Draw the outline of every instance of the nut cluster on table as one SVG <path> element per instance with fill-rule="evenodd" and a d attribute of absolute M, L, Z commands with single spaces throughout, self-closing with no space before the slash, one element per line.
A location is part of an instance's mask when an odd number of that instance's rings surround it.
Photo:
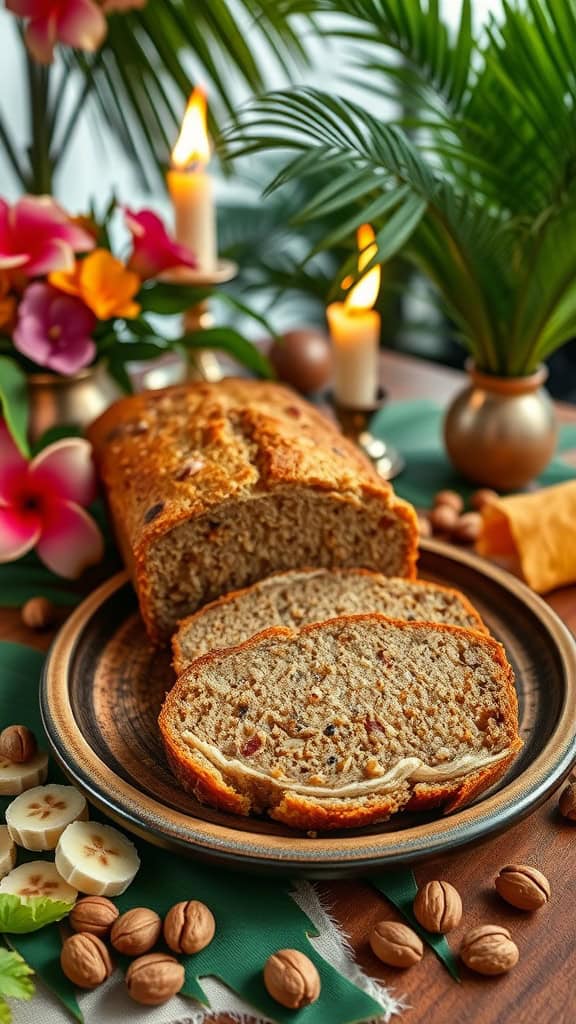
<path fill-rule="evenodd" d="M 519 950 L 508 929 L 496 924 L 487 923 L 467 929 L 460 944 L 460 956 L 464 964 L 476 973 L 488 976 L 495 976 L 507 973 L 519 960 Z M 414 918 L 424 931 L 433 934 L 446 935 L 460 924 L 463 914 L 462 900 L 454 886 L 443 880 L 432 880 L 419 887 L 413 906 Z M 551 897 L 550 883 L 539 870 L 529 865 L 507 865 L 501 869 L 494 882 L 497 893 L 510 905 L 522 911 L 535 911 L 546 905 Z M 418 963 L 424 955 L 424 946 L 421 938 L 413 929 L 404 924 L 386 920 L 376 923 L 369 937 L 369 943 L 374 954 L 386 965 L 406 969 Z"/>
<path fill-rule="evenodd" d="M 462 545 L 473 544 L 478 540 L 482 529 L 482 510 L 499 499 L 499 495 L 494 491 L 484 488 L 474 492 L 470 499 L 471 511 L 465 511 L 465 503 L 460 494 L 451 490 L 442 490 L 435 495 L 433 509 L 419 515 L 419 523 L 420 535 L 425 538 L 433 535 Z"/>

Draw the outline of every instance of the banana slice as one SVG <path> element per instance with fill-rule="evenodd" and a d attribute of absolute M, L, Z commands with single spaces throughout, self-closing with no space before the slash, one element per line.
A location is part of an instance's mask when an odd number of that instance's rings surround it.
<path fill-rule="evenodd" d="M 30 761 L 23 763 L 17 763 L 9 761 L 0 755 L 0 795 L 11 796 L 16 796 L 28 790 L 45 782 L 48 771 L 48 754 L 40 751 Z"/>
<path fill-rule="evenodd" d="M 0 881 L 0 894 L 5 893 L 15 894 L 24 897 L 36 897 L 41 896 L 69 902 L 76 900 L 78 894 L 76 889 L 70 885 L 60 876 L 54 863 L 40 860 L 26 863 L 15 868 Z"/>
<path fill-rule="evenodd" d="M 91 895 L 115 896 L 124 892 L 133 880 L 140 866 L 140 862 L 135 846 L 116 829 L 96 822 L 81 822 L 77 821 L 67 827 L 61 836 L 56 849 L 55 860 L 58 870 L 64 879 L 84 893 Z"/>
<path fill-rule="evenodd" d="M 6 826 L 0 826 L 0 880 L 14 867 L 16 861 L 16 847 L 10 835 Z"/>
<path fill-rule="evenodd" d="M 86 801 L 80 792 L 72 786 L 52 785 L 34 787 L 19 796 L 7 807 L 5 814 L 6 822 L 11 838 L 19 845 L 31 851 L 51 850 L 55 848 L 62 833 L 69 824 L 79 819 L 87 820 L 88 814 Z"/>

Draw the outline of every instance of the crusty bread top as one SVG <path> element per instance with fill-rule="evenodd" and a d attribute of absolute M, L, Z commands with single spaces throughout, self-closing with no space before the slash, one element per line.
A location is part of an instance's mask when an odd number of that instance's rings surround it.
<path fill-rule="evenodd" d="M 345 614 L 380 612 L 388 617 L 410 620 L 446 622 L 487 633 L 481 617 L 466 597 L 456 590 L 421 580 L 388 577 L 363 569 L 304 569 L 277 573 L 246 588 L 227 594 L 203 607 L 180 622 L 178 630 L 172 640 L 174 669 L 178 676 L 189 663 L 211 650 L 235 646 L 267 627 L 279 625 L 295 628 Z"/>
<path fill-rule="evenodd" d="M 512 672 L 501 645 L 488 636 L 449 625 L 402 622 L 376 614 L 347 616 L 305 627 L 298 633 L 282 627 L 270 628 L 235 648 L 206 655 L 188 667 L 166 699 L 158 722 L 173 764 L 185 767 L 198 754 L 209 760 L 241 789 L 251 786 L 262 804 L 263 787 L 317 796 L 352 796 L 393 788 L 404 779 L 432 782 L 466 775 L 507 758 L 519 747 L 517 705 Z"/>
<path fill-rule="evenodd" d="M 232 378 L 216 383 L 192 383 L 126 397 L 110 407 L 90 426 L 88 433 L 117 523 L 121 522 L 132 552 L 137 556 L 144 545 L 178 523 L 232 499 L 249 497 L 291 484 L 359 497 L 366 495 L 380 496 L 386 506 L 410 524 L 415 542 L 407 558 L 407 575 L 411 574 L 416 556 L 416 519 L 411 507 L 395 497 L 389 484 L 380 478 L 358 448 L 345 439 L 331 422 L 288 388 L 273 383 Z"/>

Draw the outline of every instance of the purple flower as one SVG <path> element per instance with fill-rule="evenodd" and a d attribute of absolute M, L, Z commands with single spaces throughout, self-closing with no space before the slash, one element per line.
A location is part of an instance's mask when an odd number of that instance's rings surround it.
<path fill-rule="evenodd" d="M 96 356 L 96 346 L 91 336 L 97 319 L 80 299 L 67 295 L 44 283 L 32 283 L 27 289 L 19 307 L 18 321 L 13 337 L 14 344 L 17 350 L 39 365 L 63 375 L 72 375 L 91 363 Z"/>

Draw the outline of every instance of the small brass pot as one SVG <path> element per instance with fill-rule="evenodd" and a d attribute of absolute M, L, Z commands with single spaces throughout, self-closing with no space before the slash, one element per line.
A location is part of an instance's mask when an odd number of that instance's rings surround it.
<path fill-rule="evenodd" d="M 555 451 L 558 429 L 553 405 L 544 385 L 548 375 L 546 367 L 542 366 L 533 374 L 525 377 L 509 378 L 499 377 L 480 372 L 471 364 L 466 364 L 471 382 L 453 401 L 449 407 L 444 422 L 444 439 L 450 459 L 459 472 L 472 482 L 507 491 L 523 487 L 536 477 L 547 466 Z"/>
<path fill-rule="evenodd" d="M 62 376 L 46 372 L 30 374 L 27 379 L 29 403 L 29 418 L 28 435 L 31 443 L 35 443 L 47 430 L 57 427 L 70 427 L 83 429 L 121 395 L 120 389 L 107 372 L 103 364 L 97 364 L 71 376 Z"/>

